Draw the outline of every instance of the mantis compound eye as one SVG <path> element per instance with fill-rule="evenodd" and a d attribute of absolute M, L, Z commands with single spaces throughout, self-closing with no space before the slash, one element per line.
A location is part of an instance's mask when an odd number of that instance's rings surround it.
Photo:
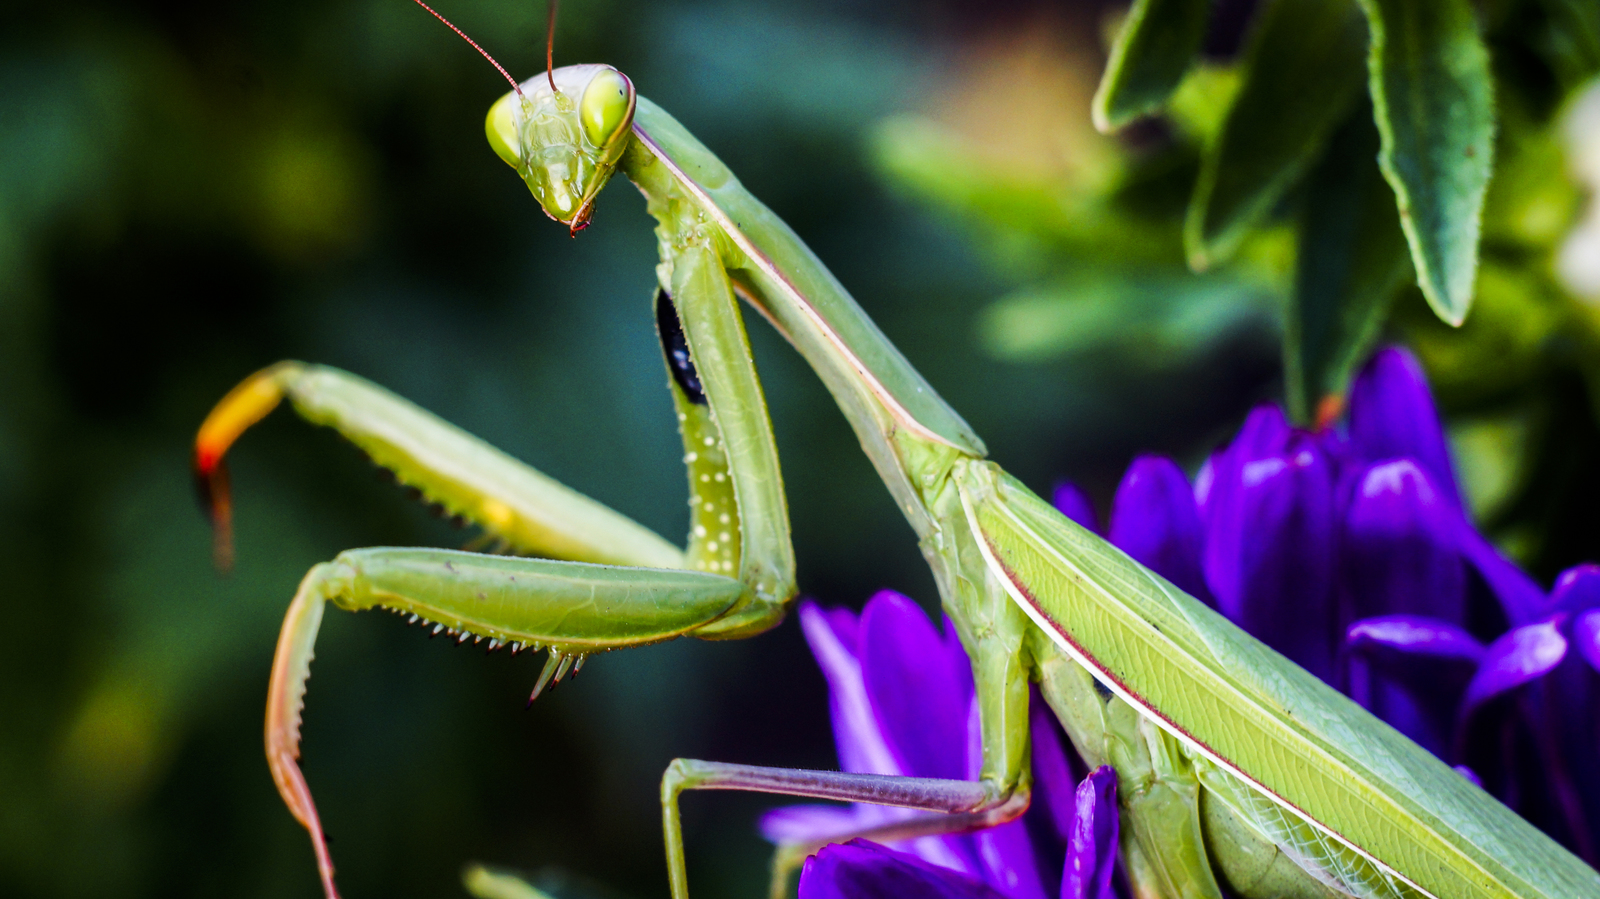
<path fill-rule="evenodd" d="M 521 159 L 518 130 L 515 115 L 522 98 L 514 91 L 503 95 L 491 108 L 486 118 L 485 127 L 487 138 L 497 155 L 514 168 L 520 168 Z"/>
<path fill-rule="evenodd" d="M 607 148 L 631 121 L 635 100 L 633 84 L 623 74 L 614 69 L 607 68 L 594 76 L 586 88 L 579 105 L 580 118 L 586 138 L 595 148 Z"/>

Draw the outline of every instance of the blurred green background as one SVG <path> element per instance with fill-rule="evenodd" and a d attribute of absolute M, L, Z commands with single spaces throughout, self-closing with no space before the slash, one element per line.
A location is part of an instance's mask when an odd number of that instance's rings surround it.
<path fill-rule="evenodd" d="M 468 539 L 411 503 L 338 439 L 279 412 L 234 451 L 239 563 L 231 576 L 216 575 L 188 476 L 189 439 L 212 402 L 253 369 L 288 356 L 340 366 L 385 385 L 674 539 L 687 526 L 680 452 L 650 313 L 655 245 L 641 198 L 619 180 L 576 241 L 549 221 L 483 139 L 482 116 L 506 85 L 467 46 L 406 0 L 87 2 L 15 8 L 0 39 L 0 554 L 8 643 L 0 658 L 0 893 L 9 896 L 312 896 L 318 890 L 308 840 L 275 795 L 260 748 L 265 685 L 279 619 L 302 572 L 344 548 L 378 544 L 459 546 Z M 1250 404 L 1279 397 L 1279 305 L 1287 280 L 1287 241 L 1268 232 L 1226 271 L 1196 278 L 1185 271 L 1177 225 L 1250 3 L 1222 3 L 1208 52 L 1174 117 L 1113 140 L 1093 134 L 1087 112 L 1115 4 L 774 2 L 757 4 L 567 0 L 555 59 L 612 62 L 695 133 L 808 242 L 1011 470 L 1041 491 L 1070 476 L 1104 504 L 1134 452 L 1163 451 L 1191 463 L 1226 437 Z M 429 641 L 391 615 L 328 616 L 307 700 L 304 767 L 320 804 L 348 896 L 460 896 L 459 867 L 471 859 L 541 872 L 570 896 L 664 896 L 656 782 L 673 756 L 792 766 L 834 766 L 824 686 L 793 621 L 755 641 L 667 644 L 594 659 L 580 679 L 522 710 L 540 663 Z M 1543 576 L 1596 551 L 1591 316 L 1544 273 L 1547 256 L 1583 197 L 1548 148 L 1529 177 L 1556 194 L 1544 250 L 1524 250 L 1463 332 L 1444 333 L 1415 296 L 1402 297 L 1395 332 L 1418 344 L 1460 421 L 1478 508 Z M 803 592 L 823 603 L 859 606 L 876 588 L 896 587 L 933 608 L 933 586 L 911 537 L 822 387 L 762 322 L 751 324 L 786 470 Z M 722 794 L 686 801 L 691 879 L 701 899 L 761 894 L 767 853 L 752 824 L 767 800 Z M 439 8 L 523 78 L 543 68 L 542 4 L 456 0 Z M 1546 146 L 1570 81 L 1547 85 L 1525 128 Z"/>

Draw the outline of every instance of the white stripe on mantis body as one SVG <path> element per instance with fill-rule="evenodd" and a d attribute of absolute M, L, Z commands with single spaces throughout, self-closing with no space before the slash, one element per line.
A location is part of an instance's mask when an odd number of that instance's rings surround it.
<path fill-rule="evenodd" d="M 964 448 L 931 430 L 915 418 L 850 349 L 848 345 L 779 268 L 755 244 L 708 193 L 651 138 L 641 125 L 635 122 L 632 128 L 634 136 L 649 149 L 652 155 L 665 166 L 738 248 L 782 288 L 792 303 L 804 313 L 840 356 L 846 360 L 879 402 L 903 428 L 927 440 L 945 445 L 965 452 Z M 781 333 L 781 329 L 759 304 L 754 305 Z"/>
<path fill-rule="evenodd" d="M 1013 600 L 1028 616 L 1060 649 L 1094 675 L 1101 684 L 1191 750 L 1230 774 L 1278 807 L 1288 810 L 1342 846 L 1355 853 L 1385 874 L 1393 877 L 1426 899 L 1441 899 L 1370 853 L 1321 823 L 1256 780 L 1233 763 L 1193 737 L 1141 698 L 1129 691 L 1039 611 L 1031 599 L 1023 594 L 1003 565 L 995 556 L 979 525 L 967 491 L 963 486 L 959 493 L 968 524 L 984 559 Z M 1088 580 L 1077 566 L 1053 550 L 1047 542 L 1016 517 L 1008 515 L 1014 525 L 1036 541 L 1036 546 Z M 1325 755 L 1325 760 L 1332 768 L 1343 768 L 1336 758 Z M 1478 866 L 1488 880 L 1498 883 L 1510 894 L 1510 889 Z M 1321 879 L 1316 872 L 1308 871 L 1311 876 Z M 1412 819 L 1420 828 L 1423 822 Z"/>

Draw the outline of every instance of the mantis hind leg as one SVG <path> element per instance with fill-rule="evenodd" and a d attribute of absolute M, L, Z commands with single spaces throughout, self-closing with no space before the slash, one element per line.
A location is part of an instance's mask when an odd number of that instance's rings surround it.
<path fill-rule="evenodd" d="M 832 835 L 811 845 L 784 846 L 774 860 L 774 891 L 787 881 L 786 858 L 789 865 L 824 844 L 860 837 L 888 841 L 971 831 L 996 826 L 1018 818 L 1027 810 L 1031 796 L 1025 784 L 1006 792 L 991 781 L 969 781 L 752 766 L 680 758 L 672 761 L 663 777 L 660 796 L 672 899 L 688 899 L 688 884 L 678 799 L 685 790 L 732 790 L 851 802 L 860 802 L 914 809 L 932 813 L 865 829 Z"/>
<path fill-rule="evenodd" d="M 1141 717 L 1132 707 L 1097 684 L 1088 670 L 1059 650 L 1052 641 L 1037 632 L 1029 643 L 1037 661 L 1042 695 L 1086 763 L 1092 767 L 1109 763 L 1118 774 L 1118 797 L 1125 823 L 1121 831 L 1124 857 L 1137 861 L 1126 866 L 1136 895 L 1172 897 L 1176 899 L 1223 899 L 1208 853 L 1199 802 L 1200 782 L 1177 742 Z"/>
<path fill-rule="evenodd" d="M 1119 774 L 1119 796 L 1127 825 L 1122 832 L 1127 872 L 1137 896 L 1206 897 L 1236 896 L 1240 899 L 1337 899 L 1348 896 L 1307 871 L 1268 834 L 1256 817 L 1248 788 L 1235 789 L 1231 777 L 1191 751 L 1109 691 L 1098 687 L 1090 673 L 1041 635 L 1032 648 L 1038 659 L 1042 693 L 1088 765 L 1111 764 Z"/>

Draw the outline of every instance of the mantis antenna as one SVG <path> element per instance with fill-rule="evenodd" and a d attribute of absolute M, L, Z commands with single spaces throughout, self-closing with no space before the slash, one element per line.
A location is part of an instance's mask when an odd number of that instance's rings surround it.
<path fill-rule="evenodd" d="M 503 77 L 510 83 L 519 97 L 523 96 L 519 84 L 496 59 L 481 47 L 477 42 L 422 0 L 415 0 L 416 3 L 448 27 L 475 49 L 498 70 Z M 552 30 L 555 16 L 555 4 L 552 0 L 549 19 Z M 547 52 L 547 62 L 553 55 L 553 34 Z M 553 74 L 550 81 L 554 90 Z"/>
<path fill-rule="evenodd" d="M 553 53 L 554 33 L 556 24 L 558 5 L 558 0 L 548 0 L 547 9 L 547 76 L 551 88 L 552 94 L 559 93 L 553 78 Z"/>

